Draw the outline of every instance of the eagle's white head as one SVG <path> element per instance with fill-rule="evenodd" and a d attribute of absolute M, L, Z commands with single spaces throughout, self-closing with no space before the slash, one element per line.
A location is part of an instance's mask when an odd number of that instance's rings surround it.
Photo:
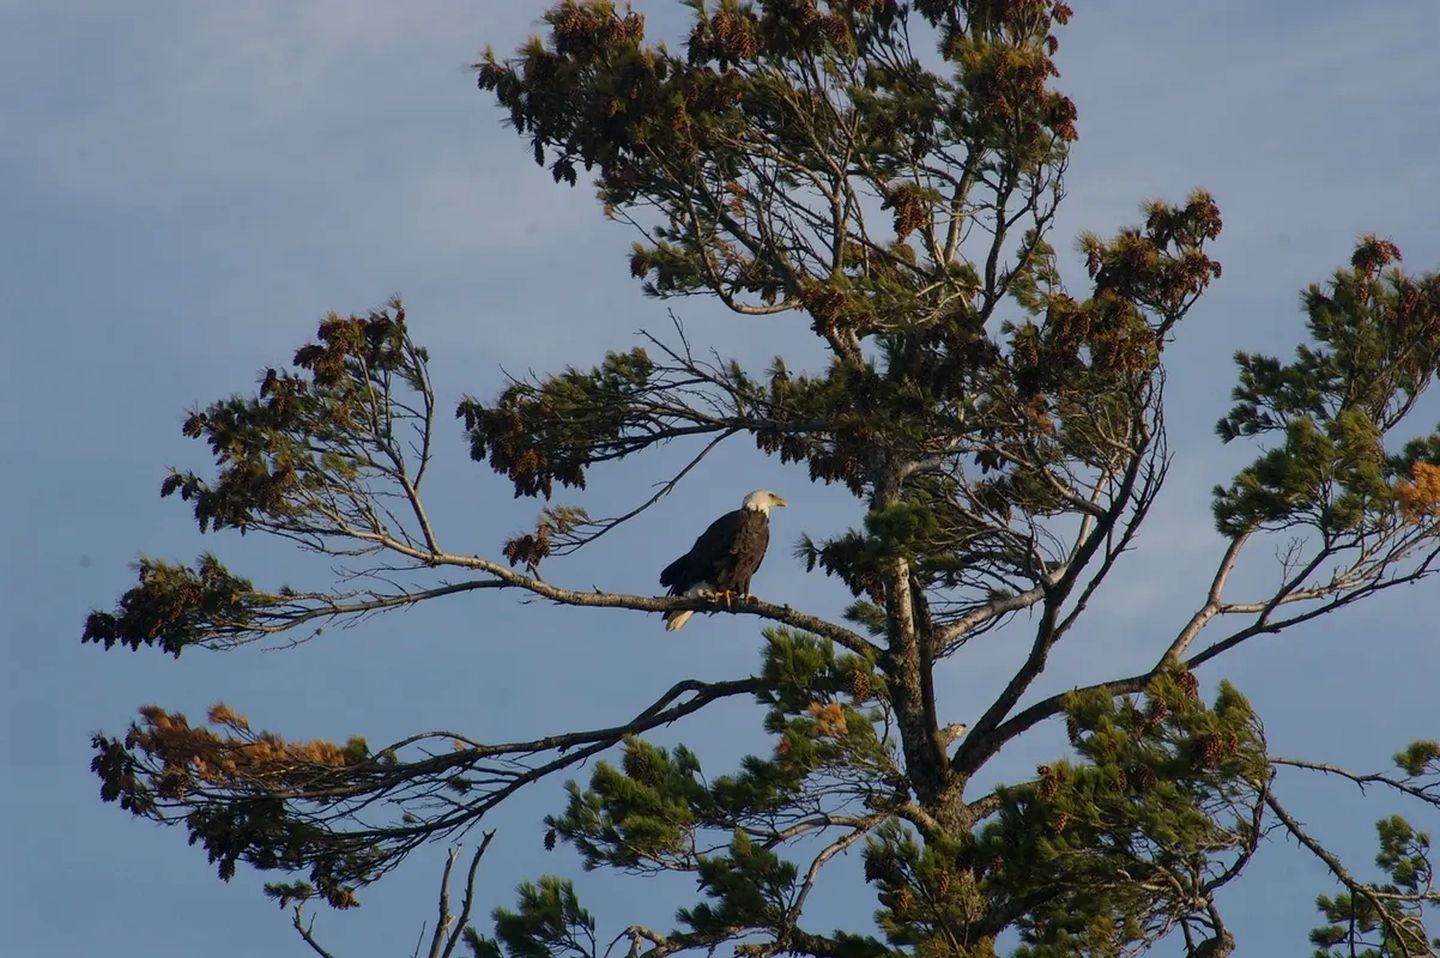
<path fill-rule="evenodd" d="M 756 510 L 767 516 L 773 507 L 783 507 L 787 506 L 786 500 L 770 490 L 757 490 L 747 495 L 742 504 L 742 508 Z"/>

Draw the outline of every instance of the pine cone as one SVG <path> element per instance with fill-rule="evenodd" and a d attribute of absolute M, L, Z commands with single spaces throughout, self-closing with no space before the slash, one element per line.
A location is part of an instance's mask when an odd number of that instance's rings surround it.
<path fill-rule="evenodd" d="M 941 870 L 936 877 L 936 889 L 941 897 L 947 896 L 951 887 L 952 879 L 950 872 L 947 870 Z"/>
<path fill-rule="evenodd" d="M 1200 760 L 1202 765 L 1207 768 L 1214 768 L 1218 766 L 1222 757 L 1223 749 L 1221 737 L 1215 733 L 1210 733 L 1201 738 L 1198 743 Z"/>
<path fill-rule="evenodd" d="M 1151 729 L 1158 727 L 1167 717 L 1169 713 L 1169 707 L 1162 699 L 1152 699 L 1150 705 L 1146 719 L 1146 726 Z"/>
<path fill-rule="evenodd" d="M 869 673 L 860 669 L 852 669 L 847 676 L 847 684 L 848 692 L 857 703 L 868 700 L 871 692 L 871 681 Z"/>
<path fill-rule="evenodd" d="M 557 835 L 555 828 L 549 828 L 544 835 L 544 846 L 545 850 L 550 851 L 554 849 L 556 843 Z"/>
<path fill-rule="evenodd" d="M 1062 811 L 1056 816 L 1055 825 L 1055 831 L 1063 831 L 1067 825 L 1070 817 L 1068 813 Z"/>
<path fill-rule="evenodd" d="M 1067 716 L 1066 723 L 1067 736 L 1072 745 L 1078 744 L 1080 740 L 1080 728 L 1077 719 L 1073 716 Z"/>
<path fill-rule="evenodd" d="M 913 902 L 913 896 L 909 888 L 903 886 L 894 894 L 894 903 L 891 910 L 897 918 L 904 918 L 910 907 Z"/>
<path fill-rule="evenodd" d="M 1147 791 L 1156 784 L 1157 777 L 1153 769 L 1147 766 L 1142 766 L 1138 771 L 1136 778 L 1137 790 L 1141 792 Z"/>
<path fill-rule="evenodd" d="M 626 749 L 622 762 L 622 766 L 626 775 L 632 779 L 647 785 L 655 785 L 660 777 L 652 756 L 648 749 L 638 746 Z"/>
<path fill-rule="evenodd" d="M 1240 740 L 1238 735 L 1234 731 L 1227 733 L 1226 740 L 1226 751 L 1228 755 L 1234 755 L 1238 753 L 1240 746 Z"/>
<path fill-rule="evenodd" d="M 1193 700 L 1199 700 L 1199 685 L 1198 680 L 1192 672 L 1184 671 L 1177 676 L 1177 682 L 1185 693 Z"/>
<path fill-rule="evenodd" d="M 1054 798 L 1058 790 L 1058 780 L 1050 766 L 1041 765 L 1037 770 L 1040 775 L 1039 793 L 1044 800 L 1050 800 Z"/>

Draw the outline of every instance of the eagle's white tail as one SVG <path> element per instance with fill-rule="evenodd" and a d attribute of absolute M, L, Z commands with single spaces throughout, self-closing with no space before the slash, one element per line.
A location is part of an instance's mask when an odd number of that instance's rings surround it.
<path fill-rule="evenodd" d="M 673 632 L 683 627 L 695 613 L 689 610 L 677 610 L 665 613 L 664 617 L 666 632 Z M 687 597 L 707 594 L 713 590 L 712 584 L 707 581 L 692 586 L 682 594 Z"/>

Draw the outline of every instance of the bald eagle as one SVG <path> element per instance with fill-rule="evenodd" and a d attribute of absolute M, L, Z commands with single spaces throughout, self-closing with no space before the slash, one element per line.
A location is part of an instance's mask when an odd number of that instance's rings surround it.
<path fill-rule="evenodd" d="M 740 508 L 718 518 L 699 536 L 689 551 L 661 571 L 660 584 L 669 588 L 669 596 L 691 596 L 705 594 L 748 595 L 751 578 L 762 562 L 769 540 L 769 510 L 788 505 L 783 498 L 768 490 L 758 490 L 747 495 Z M 677 631 L 693 616 L 693 611 L 671 611 L 664 615 L 666 631 Z"/>

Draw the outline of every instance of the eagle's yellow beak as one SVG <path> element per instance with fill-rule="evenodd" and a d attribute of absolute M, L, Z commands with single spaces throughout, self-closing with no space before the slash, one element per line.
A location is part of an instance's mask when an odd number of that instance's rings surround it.
<path fill-rule="evenodd" d="M 786 507 L 788 504 L 786 500 L 778 496 L 772 496 L 772 506 L 782 507 Z"/>

